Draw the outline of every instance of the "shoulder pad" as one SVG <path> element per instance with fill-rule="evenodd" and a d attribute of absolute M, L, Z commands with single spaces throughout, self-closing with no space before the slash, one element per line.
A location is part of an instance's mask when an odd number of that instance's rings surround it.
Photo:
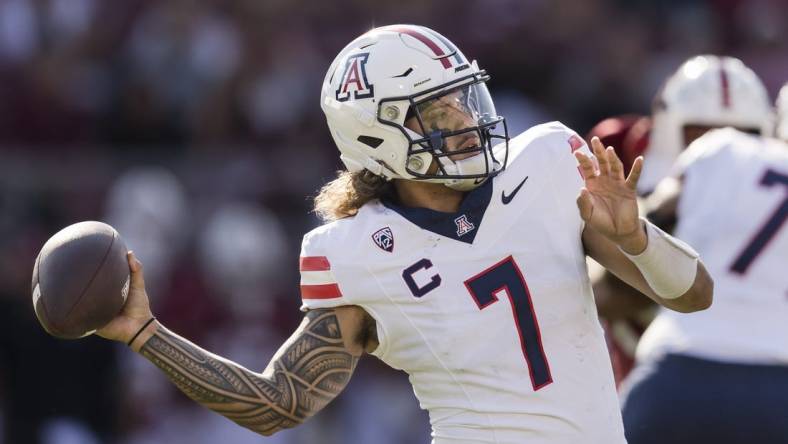
<path fill-rule="evenodd" d="M 537 157 L 544 158 L 544 157 L 553 158 L 557 161 L 569 161 L 576 162 L 572 153 L 577 150 L 584 150 L 587 155 L 592 155 L 586 143 L 577 133 L 558 121 L 554 121 L 534 126 L 510 140 L 510 152 L 506 170 L 517 169 L 517 162 L 526 157 L 523 153 L 538 151 Z"/>

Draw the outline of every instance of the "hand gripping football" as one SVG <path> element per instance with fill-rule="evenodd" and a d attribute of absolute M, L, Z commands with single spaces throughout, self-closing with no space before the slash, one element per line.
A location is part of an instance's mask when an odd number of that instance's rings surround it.
<path fill-rule="evenodd" d="M 66 339 L 75 339 L 91 334 L 111 321 L 121 310 L 125 303 L 128 293 L 130 272 L 126 255 L 127 249 L 119 234 L 113 227 L 100 222 L 88 221 L 71 225 L 63 229 L 50 238 L 41 249 L 34 266 L 32 281 L 32 296 L 35 313 L 44 329 L 53 336 Z"/>

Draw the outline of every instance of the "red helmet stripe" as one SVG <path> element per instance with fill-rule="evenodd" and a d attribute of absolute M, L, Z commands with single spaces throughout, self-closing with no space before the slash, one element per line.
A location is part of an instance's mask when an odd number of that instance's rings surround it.
<path fill-rule="evenodd" d="M 434 34 L 434 37 L 441 41 L 449 50 L 449 52 L 454 53 L 453 57 L 458 65 L 463 64 L 463 60 L 458 49 L 448 40 L 446 38 L 435 32 L 431 32 Z"/>
<path fill-rule="evenodd" d="M 417 39 L 431 49 L 436 56 L 438 57 L 444 68 L 451 68 L 451 63 L 442 49 L 433 41 L 428 37 L 411 28 L 403 27 L 395 27 L 391 28 L 386 28 L 389 30 L 406 34 Z"/>
<path fill-rule="evenodd" d="M 720 67 L 720 75 L 722 95 L 722 106 L 725 108 L 730 108 L 731 104 L 729 86 L 729 81 L 727 73 L 724 67 Z"/>

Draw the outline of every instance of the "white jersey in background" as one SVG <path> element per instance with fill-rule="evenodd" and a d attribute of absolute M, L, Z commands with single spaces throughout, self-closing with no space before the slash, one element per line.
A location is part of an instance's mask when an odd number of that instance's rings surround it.
<path fill-rule="evenodd" d="M 583 226 L 575 201 L 583 183 L 572 151 L 582 149 L 591 154 L 578 136 L 559 122 L 534 127 L 510 142 L 510 158 L 506 170 L 468 194 L 455 215 L 418 208 L 405 208 L 377 200 L 362 207 L 357 216 L 321 226 L 305 236 L 301 256 L 303 310 L 356 304 L 366 310 L 376 321 L 380 346 L 372 353 L 394 368 L 407 372 L 421 406 L 429 412 L 435 443 L 532 443 L 624 443 L 623 428 L 609 360 L 591 291 L 581 239 Z"/>
<path fill-rule="evenodd" d="M 710 132 L 697 140 L 679 158 L 675 176 L 683 175 L 683 185 L 677 213 L 678 219 L 675 235 L 693 246 L 704 259 L 704 264 L 714 280 L 714 303 L 710 309 L 690 314 L 681 314 L 663 309 L 645 333 L 638 347 L 638 360 L 656 359 L 666 353 L 677 353 L 726 362 L 776 364 L 788 364 L 788 226 L 788 145 L 777 140 L 756 137 L 731 129 L 723 129 Z"/>

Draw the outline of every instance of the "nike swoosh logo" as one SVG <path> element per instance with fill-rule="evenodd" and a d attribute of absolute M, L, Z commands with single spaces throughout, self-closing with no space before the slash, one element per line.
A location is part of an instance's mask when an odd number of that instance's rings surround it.
<path fill-rule="evenodd" d="M 509 204 L 518 192 L 528 179 L 527 175 L 520 184 L 507 196 L 503 190 L 501 194 L 501 199 L 504 205 L 505 205 Z"/>

